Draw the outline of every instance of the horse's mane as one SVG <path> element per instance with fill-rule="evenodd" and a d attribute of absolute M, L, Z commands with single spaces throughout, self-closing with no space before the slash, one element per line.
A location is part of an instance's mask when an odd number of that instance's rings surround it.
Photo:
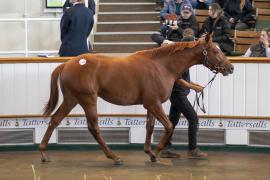
<path fill-rule="evenodd" d="M 168 56 L 175 53 L 179 51 L 181 51 L 187 48 L 193 48 L 201 43 L 199 42 L 201 41 L 193 41 L 189 42 L 176 42 L 172 44 L 167 45 L 160 47 L 149 50 L 138 51 L 136 54 L 139 55 L 147 55 L 151 57 L 152 58 L 164 56 Z"/>

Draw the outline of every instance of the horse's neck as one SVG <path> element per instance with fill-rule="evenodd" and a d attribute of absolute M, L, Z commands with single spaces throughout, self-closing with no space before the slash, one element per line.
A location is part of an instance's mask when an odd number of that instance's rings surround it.
<path fill-rule="evenodd" d="M 181 51 L 176 52 L 176 53 L 166 57 L 162 58 L 161 59 L 160 61 L 168 71 L 169 72 L 176 78 L 177 78 L 185 71 L 192 66 L 200 63 L 201 56 L 200 51 L 198 46 L 191 49 L 192 48 L 187 48 Z"/>

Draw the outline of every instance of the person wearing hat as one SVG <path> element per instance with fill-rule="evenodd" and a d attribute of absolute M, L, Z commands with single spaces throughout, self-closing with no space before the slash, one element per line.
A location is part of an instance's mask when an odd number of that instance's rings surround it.
<path fill-rule="evenodd" d="M 173 24 L 163 24 L 160 29 L 160 34 L 158 34 L 156 33 L 151 36 L 152 40 L 160 45 L 163 44 L 168 44 L 173 42 L 180 41 L 183 37 L 182 32 L 187 28 L 193 29 L 195 37 L 194 38 L 198 35 L 198 31 L 199 27 L 195 17 L 192 13 L 193 13 L 193 10 L 191 6 L 189 5 L 183 5 L 181 11 L 178 21 Z"/>
<path fill-rule="evenodd" d="M 164 0 L 164 6 L 160 12 L 160 16 L 161 20 L 165 20 L 167 15 L 172 14 L 176 14 L 174 15 L 180 16 L 180 15 L 183 5 L 187 5 L 191 7 L 192 7 L 190 1 L 188 0 Z M 192 12 L 194 15 L 194 12 L 192 8 Z"/>

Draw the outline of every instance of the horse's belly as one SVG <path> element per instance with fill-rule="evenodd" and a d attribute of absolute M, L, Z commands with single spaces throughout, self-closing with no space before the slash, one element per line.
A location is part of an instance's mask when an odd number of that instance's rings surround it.
<path fill-rule="evenodd" d="M 123 92 L 118 91 L 116 92 L 110 91 L 108 92 L 105 91 L 98 93 L 98 96 L 105 100 L 105 101 L 109 102 L 113 104 L 120 105 L 131 105 L 140 104 L 143 102 L 140 102 L 138 96 L 137 97 L 136 93 L 128 93 L 121 91 Z"/>

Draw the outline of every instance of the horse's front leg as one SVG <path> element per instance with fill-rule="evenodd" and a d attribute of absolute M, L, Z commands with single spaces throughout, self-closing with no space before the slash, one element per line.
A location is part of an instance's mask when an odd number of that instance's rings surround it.
<path fill-rule="evenodd" d="M 158 159 L 159 155 L 160 151 L 161 151 L 170 137 L 173 131 L 173 127 L 172 124 L 169 119 L 166 115 L 162 107 L 162 104 L 160 103 L 153 103 L 146 107 L 157 119 L 164 127 L 165 129 L 165 131 L 163 135 L 160 140 L 160 141 L 157 146 L 156 152 L 156 156 Z"/>
<path fill-rule="evenodd" d="M 144 147 L 144 152 L 150 156 L 150 160 L 153 162 L 157 162 L 156 157 L 154 153 L 151 148 L 151 139 L 154 127 L 155 122 L 155 118 L 154 118 L 153 114 L 152 114 L 148 111 L 147 110 L 147 115 L 146 128 L 147 134 L 146 132 L 146 137 Z"/>

